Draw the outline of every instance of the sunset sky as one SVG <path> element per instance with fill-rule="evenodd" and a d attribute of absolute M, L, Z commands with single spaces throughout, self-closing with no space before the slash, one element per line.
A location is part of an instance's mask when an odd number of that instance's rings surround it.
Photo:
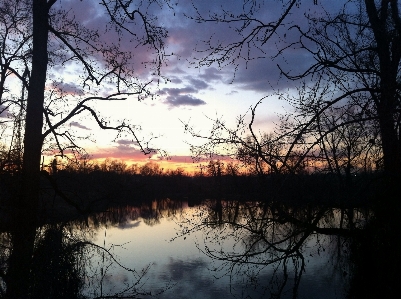
<path fill-rule="evenodd" d="M 215 12 L 220 13 L 223 9 L 237 15 L 242 11 L 243 1 L 223 0 L 219 1 L 185 0 L 174 0 L 170 9 L 160 0 L 161 6 L 153 5 L 147 8 L 148 14 L 157 17 L 157 22 L 169 31 L 165 46 L 166 59 L 161 69 L 161 77 L 154 76 L 143 62 L 150 59 L 153 53 L 144 47 L 137 47 L 123 38 L 120 43 L 123 50 L 131 49 L 134 56 L 137 77 L 144 82 L 153 81 L 150 87 L 155 97 L 139 101 L 134 97 L 121 101 L 96 103 L 94 107 L 107 119 L 111 122 L 124 119 L 143 128 L 137 135 L 145 140 L 153 137 L 149 147 L 165 150 L 171 158 L 163 164 L 182 166 L 192 162 L 189 144 L 201 144 L 202 140 L 194 139 L 185 132 L 183 123 L 189 123 L 195 130 L 207 135 L 213 124 L 213 119 L 222 118 L 228 126 L 235 126 L 237 117 L 244 114 L 263 97 L 267 97 L 258 108 L 255 128 L 263 132 L 270 132 L 278 119 L 277 114 L 289 109 L 287 103 L 277 99 L 276 93 L 280 91 L 294 92 L 299 82 L 291 82 L 281 76 L 277 64 L 285 70 L 298 73 L 306 69 L 311 62 L 310 56 L 304 51 L 291 47 L 285 51 L 285 55 L 275 57 L 278 50 L 283 48 L 296 39 L 295 31 L 287 29 L 292 25 L 308 26 L 304 14 L 324 14 L 326 10 L 332 12 L 341 7 L 341 1 L 319 0 L 316 6 L 312 0 L 300 1 L 298 6 L 292 8 L 291 14 L 285 23 L 272 38 L 258 50 L 251 46 L 250 56 L 256 58 L 245 63 L 245 59 L 238 59 L 238 65 L 230 64 L 222 66 L 215 64 L 199 67 L 197 60 L 205 57 L 205 41 L 211 40 L 213 46 L 220 42 L 225 45 L 238 40 L 238 34 L 223 24 L 217 24 L 213 22 L 198 23 L 190 17 L 196 17 L 198 13 L 206 18 Z M 128 162 L 146 162 L 150 158 L 158 160 L 156 155 L 144 156 L 136 147 L 130 136 L 115 136 L 114 132 L 100 130 L 93 119 L 86 114 L 75 118 L 68 123 L 69 129 L 77 136 L 90 138 L 76 141 L 95 159 L 107 158 L 122 159 Z M 88 28 L 104 28 L 107 18 L 99 1 L 91 0 L 84 1 L 64 0 L 58 2 L 58 8 L 70 9 L 77 21 L 82 22 Z M 50 68 L 48 90 L 52 89 L 56 82 L 58 87 L 73 97 L 83 96 L 82 87 L 77 85 L 80 70 L 71 65 L 56 65 Z M 261 5 L 257 17 L 265 22 L 275 21 L 287 4 L 287 1 L 260 1 Z M 107 41 L 114 40 L 115 36 L 109 31 L 99 37 Z M 103 87 L 103 94 L 113 93 L 112 85 Z"/>

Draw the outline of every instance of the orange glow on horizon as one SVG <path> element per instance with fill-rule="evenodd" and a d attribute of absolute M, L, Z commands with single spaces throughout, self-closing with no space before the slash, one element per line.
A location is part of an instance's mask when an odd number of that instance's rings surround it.
<path fill-rule="evenodd" d="M 152 157 L 148 156 L 142 156 L 145 158 L 139 159 L 131 158 L 114 157 L 111 155 L 108 157 L 97 158 L 89 156 L 86 160 L 89 165 L 101 165 L 105 163 L 105 161 L 123 163 L 129 168 L 133 165 L 137 165 L 139 168 L 149 163 L 157 164 L 162 173 L 165 173 L 182 169 L 184 173 L 191 176 L 200 173 L 206 174 L 206 168 L 210 161 L 204 161 L 194 162 L 190 156 L 180 156 L 163 159 L 155 156 Z M 44 155 L 42 161 L 41 167 L 44 169 L 50 168 L 55 156 L 51 155 Z M 68 164 L 68 159 L 66 158 L 57 157 L 57 164 L 61 168 Z M 229 163 L 234 161 L 228 158 L 219 160 L 225 164 Z M 73 157 L 70 155 L 64 155 L 67 156 L 73 161 Z M 79 159 L 78 162 L 82 162 L 86 159 Z M 216 162 L 216 159 L 212 160 Z"/>

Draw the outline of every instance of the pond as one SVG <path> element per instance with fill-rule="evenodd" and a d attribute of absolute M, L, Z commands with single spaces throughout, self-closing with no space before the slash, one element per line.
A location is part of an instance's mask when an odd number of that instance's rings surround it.
<path fill-rule="evenodd" d="M 20 229 L 18 223 L 23 219 L 15 218 L 12 226 L 1 226 L 0 243 L 0 298 L 7 298 L 8 285 L 16 288 L 14 276 L 21 277 L 23 266 L 29 263 L 29 275 L 24 275 L 29 294 L 22 298 L 192 298 L 365 298 L 371 294 L 373 299 L 382 292 L 393 295 L 398 286 L 400 253 L 399 230 L 393 225 L 395 217 L 383 219 L 370 209 L 350 207 L 342 208 L 316 204 L 227 200 L 174 200 L 166 198 L 158 200 L 143 200 L 112 206 L 103 211 L 81 216 L 65 213 L 62 221 L 51 217 L 38 227 Z"/>
<path fill-rule="evenodd" d="M 63 243 L 62 248 L 68 254 L 59 253 L 56 260 L 60 261 L 60 254 L 67 260 L 66 264 L 54 266 L 55 262 L 39 262 L 59 269 L 74 268 L 58 283 L 70 284 L 72 280 L 80 280 L 76 285 L 76 297 L 95 298 L 211 298 L 346 298 L 350 276 L 349 249 L 349 238 L 332 233 L 331 229 L 344 230 L 351 222 L 354 229 L 362 227 L 370 214 L 356 209 L 343 210 L 318 207 L 291 207 L 253 202 L 205 200 L 196 204 L 183 200 L 178 201 L 164 199 L 110 208 L 105 212 L 93 214 L 84 219 L 42 226 L 38 235 L 40 240 L 49 240 L 48 247 L 56 248 L 55 239 Z M 321 229 L 321 234 L 309 228 L 311 224 Z M 53 232 L 59 238 L 49 238 L 49 232 Z"/>

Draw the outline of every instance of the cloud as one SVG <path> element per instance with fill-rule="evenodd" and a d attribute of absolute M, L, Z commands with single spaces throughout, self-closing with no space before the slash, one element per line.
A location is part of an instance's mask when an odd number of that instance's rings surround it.
<path fill-rule="evenodd" d="M 115 146 L 108 147 L 104 147 L 101 149 L 93 152 L 93 159 L 101 159 L 108 158 L 112 159 L 123 160 L 128 163 L 132 162 L 136 163 L 137 162 L 146 162 L 155 155 L 156 151 L 146 155 L 141 151 L 137 142 L 133 140 L 129 139 L 120 139 L 115 141 Z"/>
<path fill-rule="evenodd" d="M 124 146 L 120 145 L 120 146 L 108 148 L 102 148 L 102 149 L 95 152 L 93 152 L 93 158 L 96 159 L 102 159 L 107 158 L 127 161 L 138 162 L 144 162 L 148 161 L 151 156 L 147 155 L 146 155 L 137 148 L 129 146 Z"/>
<path fill-rule="evenodd" d="M 296 53 L 289 53 L 284 57 L 280 57 L 275 60 L 269 59 L 260 59 L 250 62 L 246 65 L 239 66 L 234 76 L 232 77 L 233 83 L 237 88 L 245 90 L 252 90 L 262 92 L 292 88 L 299 85 L 299 81 L 286 79 L 281 73 L 278 67 L 278 65 L 286 72 L 295 75 L 303 73 L 311 63 L 311 58 L 307 56 L 304 56 L 300 53 Z"/>
<path fill-rule="evenodd" d="M 227 71 L 225 71 L 219 70 L 213 67 L 209 67 L 204 70 L 202 74 L 199 75 L 199 77 L 203 79 L 207 82 L 216 81 L 223 81 L 224 79 L 224 75 L 227 74 Z"/>
<path fill-rule="evenodd" d="M 173 75 L 169 75 L 168 79 L 171 83 L 175 84 L 179 84 L 183 83 L 183 80 L 182 79 L 178 77 Z M 182 71 L 177 68 L 173 69 L 175 70 L 170 71 L 170 73 L 174 73 L 175 74 L 180 73 L 184 73 L 184 74 L 186 73 Z"/>
<path fill-rule="evenodd" d="M 250 54 L 252 58 L 263 56 L 265 59 L 256 59 L 246 63 L 245 58 L 248 49 L 244 46 L 242 55 L 239 55 L 239 64 L 238 68 L 227 60 L 227 65 L 220 65 L 222 70 L 216 68 L 212 57 L 202 62 L 205 57 L 212 52 L 214 46 L 221 45 L 230 45 L 242 38 L 230 23 L 196 22 L 198 14 L 206 18 L 216 13 L 221 14 L 223 10 L 237 16 L 247 11 L 251 7 L 240 2 L 230 1 L 196 1 L 180 1 L 173 9 L 155 5 L 143 6 L 139 7 L 141 12 L 155 17 L 156 24 L 168 29 L 168 37 L 165 41 L 166 59 L 168 60 L 162 69 L 162 74 L 169 78 L 173 84 L 183 84 L 181 75 L 185 73 L 183 69 L 188 65 L 193 69 L 203 64 L 210 65 L 201 69 L 200 73 L 187 80 L 194 89 L 200 90 L 209 88 L 208 83 L 215 81 L 234 83 L 236 88 L 247 90 L 269 91 L 275 88 L 293 87 L 296 83 L 281 79 L 277 64 L 286 67 L 290 66 L 295 74 L 311 62 L 310 57 L 298 50 L 292 51 L 288 49 L 284 54 L 285 60 L 271 60 L 277 51 L 287 45 L 280 37 L 275 36 L 267 43 L 258 49 L 255 45 L 250 45 Z M 132 40 L 132 36 L 115 34 L 114 30 L 105 30 L 109 23 L 109 17 L 103 7 L 92 1 L 85 1 L 77 3 L 73 1 L 66 1 L 61 5 L 66 11 L 71 10 L 76 20 L 89 29 L 98 29 L 101 33 L 101 42 L 105 45 L 118 45 L 120 50 L 133 54 L 125 64 L 134 70 L 133 75 L 143 79 L 147 78 L 152 71 L 151 63 L 144 63 L 154 61 L 155 51 L 149 51 L 149 47 Z M 254 10 L 254 18 L 267 22 L 276 20 L 282 13 L 285 6 L 263 4 L 259 8 Z M 286 18 L 287 23 L 306 24 L 307 20 L 302 12 L 309 8 L 315 10 L 321 7 L 315 5 L 311 2 L 301 9 L 297 8 Z M 144 33 L 140 23 L 133 21 L 129 24 L 139 37 Z M 288 31 L 288 27 L 284 25 L 279 28 L 279 34 L 286 32 L 287 38 L 292 35 L 297 38 L 295 31 Z M 76 92 L 76 86 L 65 84 L 64 89 L 69 92 Z M 177 103 L 202 104 L 199 102 L 178 100 Z M 175 101 L 170 101 L 165 102 L 170 105 Z M 103 59 L 99 55 L 98 62 Z M 133 9 L 135 4 L 128 8 Z"/>
<path fill-rule="evenodd" d="M 118 144 L 117 145 L 115 148 L 116 150 L 122 154 L 124 153 L 128 153 L 128 154 L 138 151 L 143 155 L 144 155 L 138 148 L 139 145 L 138 142 L 131 140 L 125 139 L 121 139 L 114 142 Z"/>
<path fill-rule="evenodd" d="M 128 222 L 120 222 L 118 226 L 120 230 L 121 229 L 130 229 L 135 228 L 140 226 L 141 222 L 142 221 L 130 222 L 126 221 Z"/>
<path fill-rule="evenodd" d="M 197 161 L 197 159 L 192 157 L 193 156 L 185 155 L 180 156 L 174 155 L 176 156 L 170 156 L 168 160 L 162 160 L 164 161 L 173 164 L 197 164 L 206 162 L 207 163 L 211 160 L 219 160 L 226 163 L 231 162 L 234 160 L 226 156 L 220 155 L 215 155 L 211 156 L 209 160 L 205 160 Z"/>
<path fill-rule="evenodd" d="M 133 140 L 124 139 L 120 139 L 114 142 L 117 143 L 117 144 L 126 146 L 127 145 L 134 145 L 138 143 L 133 141 Z"/>
<path fill-rule="evenodd" d="M 147 81 L 155 71 L 158 66 L 156 59 L 157 54 L 163 56 L 163 53 L 159 52 L 153 48 L 153 43 L 146 42 L 148 30 L 145 30 L 143 19 L 135 15 L 135 19 L 129 19 L 125 17 L 124 9 L 120 9 L 110 16 L 105 6 L 100 4 L 95 1 L 77 1 L 68 0 L 64 1 L 58 1 L 51 9 L 55 11 L 59 9 L 65 12 L 67 16 L 66 18 L 56 18 L 52 25 L 56 30 L 62 32 L 69 26 L 71 30 L 76 30 L 82 40 L 78 39 L 74 39 L 70 36 L 64 36 L 79 52 L 90 64 L 93 68 L 94 73 L 101 77 L 103 73 L 119 71 L 113 68 L 119 64 L 124 65 L 125 74 L 121 74 L 125 79 L 134 81 L 137 79 Z M 138 2 L 133 2 L 130 6 L 125 8 L 129 11 L 137 10 L 147 17 L 147 21 L 162 28 L 151 28 L 150 32 L 154 32 L 161 36 L 164 34 L 162 24 L 157 23 L 157 15 L 161 13 L 163 6 L 153 5 L 148 5 Z M 64 54 L 69 51 L 64 51 L 57 38 L 51 36 L 54 42 L 53 46 L 56 51 L 61 49 L 61 53 Z M 125 29 L 117 28 L 111 22 L 111 17 L 124 23 Z M 99 51 L 95 50 L 87 43 L 87 39 L 91 39 L 90 41 L 97 49 L 102 48 L 106 51 Z M 69 24 L 70 20 L 76 21 L 81 27 L 75 28 Z M 66 60 L 73 55 L 70 53 L 65 57 L 60 58 L 54 57 L 55 60 Z M 60 71 L 65 72 L 65 69 L 60 70 L 56 64 L 56 68 Z M 82 70 L 82 64 L 76 63 Z M 112 57 L 117 52 L 119 55 Z M 128 28 L 132 33 L 128 34 Z M 155 44 L 159 44 L 156 39 Z M 107 8 L 113 10 L 110 6 Z"/>
<path fill-rule="evenodd" d="M 185 87 L 183 88 L 165 88 L 159 91 L 158 95 L 163 95 L 178 96 L 184 94 L 193 93 L 197 93 L 198 91 L 192 87 Z"/>
<path fill-rule="evenodd" d="M 198 79 L 196 79 L 191 77 L 190 76 L 189 81 L 191 85 L 191 86 L 198 90 L 206 89 L 210 86 L 205 81 Z"/>
<path fill-rule="evenodd" d="M 179 95 L 175 96 L 171 96 L 167 97 L 164 103 L 168 104 L 170 107 L 189 106 L 195 106 L 204 105 L 207 103 L 206 102 L 200 99 L 196 98 L 191 95 Z"/>
<path fill-rule="evenodd" d="M 288 80 L 282 76 L 277 64 L 293 74 L 300 74 L 313 62 L 312 57 L 303 50 L 287 46 L 299 40 L 299 33 L 294 30 L 288 30 L 292 23 L 308 29 L 308 22 L 304 15 L 305 11 L 319 14 L 321 10 L 321 5 L 303 4 L 298 7 L 294 7 L 292 12 L 278 30 L 278 34 L 273 36 L 266 44 L 250 43 L 247 49 L 247 43 L 243 44 L 241 53 L 237 52 L 219 53 L 213 52 L 217 47 L 224 48 L 224 46 L 233 45 L 242 38 L 231 24 L 222 22 L 218 23 L 212 22 L 196 22 L 196 18 L 201 15 L 206 18 L 215 14 L 221 14 L 223 10 L 235 16 L 246 12 L 250 7 L 240 2 L 217 1 L 207 2 L 197 0 L 187 3 L 180 2 L 177 14 L 184 14 L 188 17 L 179 22 L 172 22 L 177 19 L 172 19 L 166 23 L 169 31 L 169 37 L 166 44 L 167 48 L 171 47 L 180 59 L 169 63 L 169 74 L 186 59 L 191 67 L 200 69 L 199 74 L 194 75 L 198 82 L 209 83 L 213 81 L 219 81 L 227 84 L 232 83 L 237 90 L 253 90 L 259 92 L 266 92 L 274 90 L 295 87 L 299 82 Z M 261 4 L 259 8 L 255 8 L 253 17 L 267 23 L 277 20 L 282 13 L 286 6 Z M 216 64 L 216 58 L 226 57 L 222 64 Z M 289 47 L 278 57 L 273 58 L 280 50 Z M 233 64 L 230 58 L 238 57 Z M 245 35 L 250 32 L 244 32 Z"/>
<path fill-rule="evenodd" d="M 206 102 L 192 95 L 196 93 L 200 90 L 208 87 L 208 85 L 200 80 L 191 78 L 189 80 L 193 82 L 194 86 L 188 86 L 180 88 L 167 88 L 161 89 L 158 93 L 158 95 L 165 96 L 163 103 L 169 106 L 170 108 L 184 106 L 198 106 L 206 104 Z"/>
<path fill-rule="evenodd" d="M 228 93 L 225 94 L 228 95 L 228 96 L 238 94 L 239 92 L 235 90 L 233 90 Z"/>
<path fill-rule="evenodd" d="M 82 129 L 87 130 L 91 130 L 91 129 L 75 121 L 71 122 L 70 121 L 70 126 L 76 127 Z"/>
<path fill-rule="evenodd" d="M 0 106 L 0 118 L 7 118 L 8 116 L 8 112 L 7 114 L 8 108 L 9 107 L 2 104 Z"/>
<path fill-rule="evenodd" d="M 186 156 L 173 156 L 169 157 L 169 161 L 168 159 L 167 162 L 172 163 L 192 163 L 193 161 L 192 157 L 190 156 L 184 155 Z"/>
<path fill-rule="evenodd" d="M 83 92 L 82 88 L 74 83 L 68 83 L 61 81 L 55 81 L 50 84 L 51 88 L 53 88 L 59 91 L 59 93 L 65 94 L 76 95 L 81 95 L 84 93 Z"/>

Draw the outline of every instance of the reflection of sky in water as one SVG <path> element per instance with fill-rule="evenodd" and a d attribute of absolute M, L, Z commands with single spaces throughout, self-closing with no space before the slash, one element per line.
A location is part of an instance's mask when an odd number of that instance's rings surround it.
<path fill-rule="evenodd" d="M 136 287 L 145 291 L 149 291 L 158 298 L 164 299 L 177 298 L 211 298 L 270 298 L 270 293 L 264 289 L 271 283 L 270 288 L 276 290 L 272 276 L 273 268 L 269 266 L 261 270 L 254 267 L 246 273 L 256 273 L 257 280 L 254 284 L 246 277 L 236 273 L 231 277 L 223 275 L 227 269 L 220 271 L 216 270 L 222 267 L 222 262 L 208 259 L 194 244 L 199 243 L 202 249 L 204 236 L 202 231 L 193 232 L 185 238 L 181 237 L 171 241 L 180 231 L 178 216 L 174 219 L 161 218 L 159 223 L 151 226 L 145 224 L 140 218 L 115 227 L 99 229 L 95 243 L 101 245 L 105 242 L 106 248 L 112 247 L 112 251 L 120 263 L 126 267 L 139 271 L 150 265 L 149 270 Z M 336 243 L 328 237 L 319 237 L 321 246 L 316 246 L 316 239 L 313 235 L 306 244 L 307 249 L 304 251 L 306 270 L 303 274 L 299 288 L 298 298 L 344 298 L 344 283 L 343 270 L 335 271 L 332 257 L 336 247 L 331 243 Z M 132 274 L 110 263 L 105 263 L 104 268 L 106 274 L 103 283 L 103 294 L 110 293 L 115 293 L 128 287 L 136 280 Z M 292 298 L 293 275 L 291 269 L 293 263 L 289 263 L 288 282 L 282 293 L 282 298 Z M 226 245 L 229 250 L 233 243 L 228 240 Z M 280 280 L 280 267 L 277 276 Z"/>

